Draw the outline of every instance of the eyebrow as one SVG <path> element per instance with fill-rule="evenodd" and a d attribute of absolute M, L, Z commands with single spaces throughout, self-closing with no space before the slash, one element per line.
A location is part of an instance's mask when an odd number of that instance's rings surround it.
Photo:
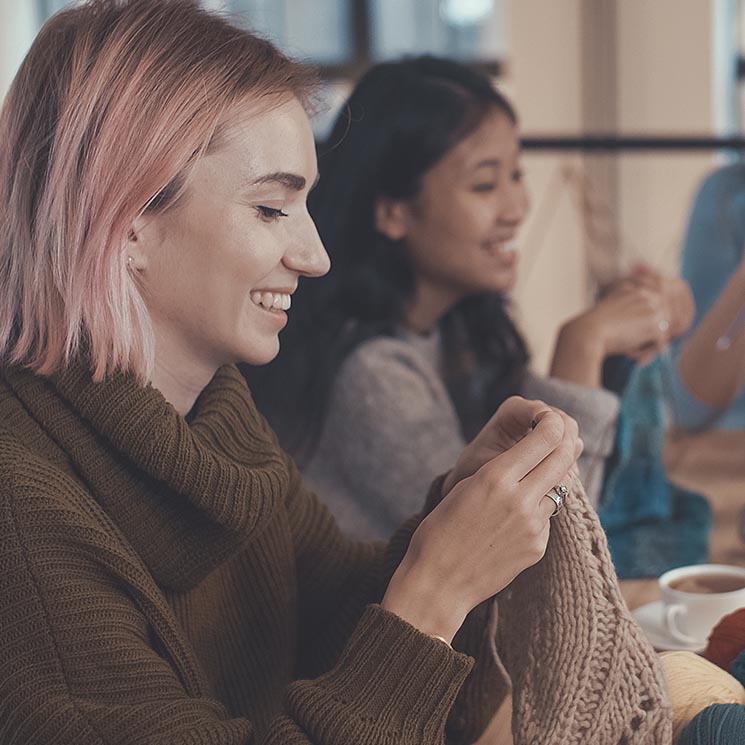
<path fill-rule="evenodd" d="M 300 191 L 304 189 L 307 182 L 305 178 L 299 175 L 287 172 L 275 172 L 263 175 L 252 181 L 250 185 L 260 185 L 277 183 L 286 187 L 294 191 Z M 317 176 L 313 186 L 319 180 Z"/>
<path fill-rule="evenodd" d="M 480 168 L 489 166 L 490 167 L 501 167 L 502 163 L 499 159 L 495 158 L 488 158 L 490 159 L 485 159 L 478 162 L 475 166 L 475 168 Z"/>

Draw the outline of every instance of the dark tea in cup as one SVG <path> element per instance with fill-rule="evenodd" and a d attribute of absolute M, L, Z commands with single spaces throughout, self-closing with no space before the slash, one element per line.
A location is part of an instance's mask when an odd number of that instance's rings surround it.
<path fill-rule="evenodd" d="M 733 592 L 745 588 L 745 578 L 729 574 L 711 572 L 696 575 L 686 576 L 670 582 L 668 586 L 672 589 L 683 592 L 692 593 L 715 594 Z"/>

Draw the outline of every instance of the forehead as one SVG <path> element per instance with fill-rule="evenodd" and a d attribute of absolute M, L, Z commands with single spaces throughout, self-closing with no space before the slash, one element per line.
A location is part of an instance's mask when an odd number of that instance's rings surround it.
<path fill-rule="evenodd" d="M 500 111 L 495 111 L 485 117 L 477 129 L 453 148 L 431 170 L 445 172 L 450 174 L 471 172 L 476 169 L 485 161 L 498 161 L 502 164 L 510 164 L 519 156 L 519 144 L 516 126 L 508 116 Z"/>
<path fill-rule="evenodd" d="M 269 171 L 297 172 L 303 175 L 315 170 L 315 147 L 311 125 L 302 104 L 294 97 L 287 96 L 281 99 L 269 100 L 262 102 L 248 101 L 237 104 L 226 115 L 219 125 L 203 161 L 208 168 L 220 170 L 228 169 L 243 178 L 260 175 Z"/>

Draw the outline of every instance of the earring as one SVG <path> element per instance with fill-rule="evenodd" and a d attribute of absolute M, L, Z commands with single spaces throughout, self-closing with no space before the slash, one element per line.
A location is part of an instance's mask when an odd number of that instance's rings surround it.
<path fill-rule="evenodd" d="M 128 256 L 127 259 L 127 268 L 130 269 L 134 268 L 134 259 L 132 256 Z"/>

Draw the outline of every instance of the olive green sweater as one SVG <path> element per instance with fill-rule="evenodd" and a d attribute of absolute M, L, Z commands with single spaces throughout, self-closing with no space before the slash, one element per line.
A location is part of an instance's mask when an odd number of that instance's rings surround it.
<path fill-rule="evenodd" d="M 0 743 L 18 745 L 171 745 L 436 743 L 468 743 L 478 736 L 506 692 L 504 678 L 487 625 L 488 603 L 474 610 L 450 649 L 376 606 L 420 519 L 414 517 L 386 546 L 346 541 L 325 508 L 303 487 L 297 471 L 257 412 L 238 371 L 223 367 L 198 399 L 191 426 L 154 390 L 121 373 L 94 385 L 82 364 L 47 379 L 9 368 L 0 377 Z M 664 743 L 670 719 L 654 657 L 620 602 L 600 532 L 582 560 L 557 567 L 551 555 L 517 581 L 505 599 L 499 638 L 515 688 L 515 742 Z M 563 516 L 569 530 L 554 541 L 558 558 L 574 555 L 587 539 L 587 510 L 581 494 Z M 424 510 L 433 508 L 440 491 L 436 482 Z"/>

